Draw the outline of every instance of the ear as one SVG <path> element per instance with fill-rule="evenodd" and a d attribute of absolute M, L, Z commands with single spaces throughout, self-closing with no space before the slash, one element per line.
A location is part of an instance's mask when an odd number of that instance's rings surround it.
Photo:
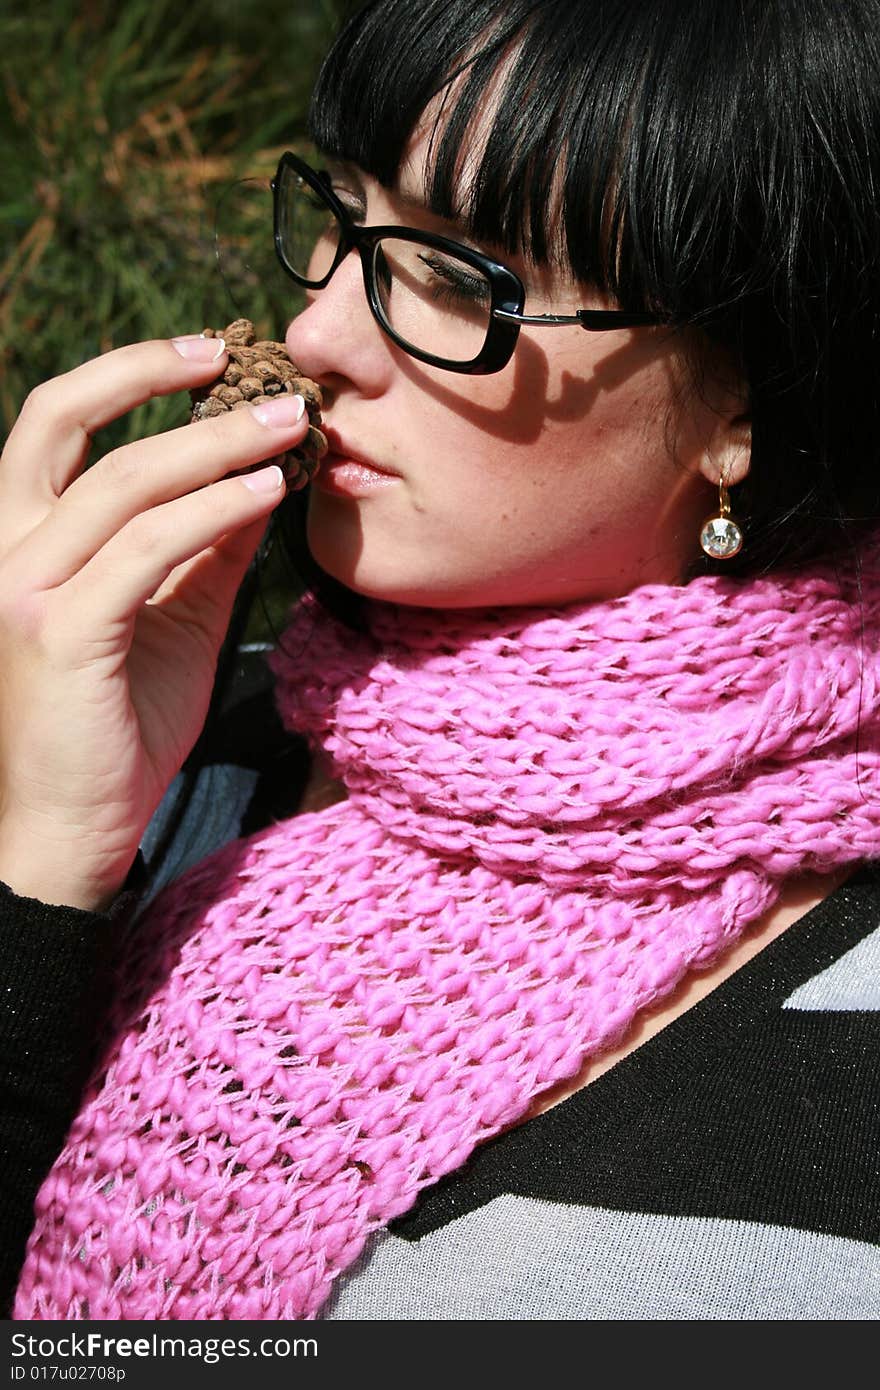
<path fill-rule="evenodd" d="M 732 487 L 741 482 L 748 474 L 751 462 L 751 419 L 748 414 L 738 413 L 727 416 L 719 416 L 716 427 L 701 456 L 699 466 L 704 477 L 716 487 L 722 479 L 727 487 Z"/>

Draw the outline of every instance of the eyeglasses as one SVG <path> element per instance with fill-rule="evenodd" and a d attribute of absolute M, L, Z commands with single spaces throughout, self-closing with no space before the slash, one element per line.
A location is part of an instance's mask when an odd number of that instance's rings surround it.
<path fill-rule="evenodd" d="M 590 332 L 657 324 L 663 321 L 656 315 L 612 310 L 581 309 L 570 315 L 524 315 L 525 290 L 521 280 L 510 268 L 454 240 L 405 226 L 367 226 L 359 225 L 334 191 L 328 173 L 316 171 L 294 153 L 282 154 L 273 182 L 275 251 L 284 269 L 302 288 L 322 290 L 351 250 L 359 253 L 367 302 L 378 325 L 400 348 L 419 361 L 457 373 L 480 375 L 501 371 L 510 360 L 522 326 L 547 327 L 578 325 Z"/>

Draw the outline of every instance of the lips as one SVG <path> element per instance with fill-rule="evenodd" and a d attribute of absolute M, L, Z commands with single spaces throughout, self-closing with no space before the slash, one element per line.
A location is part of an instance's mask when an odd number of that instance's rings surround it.
<path fill-rule="evenodd" d="M 328 451 L 321 466 L 326 469 L 334 463 L 344 461 L 357 464 L 376 473 L 392 477 L 401 477 L 400 473 L 384 464 L 380 463 L 358 448 L 325 423 L 323 427 L 328 443 Z"/>

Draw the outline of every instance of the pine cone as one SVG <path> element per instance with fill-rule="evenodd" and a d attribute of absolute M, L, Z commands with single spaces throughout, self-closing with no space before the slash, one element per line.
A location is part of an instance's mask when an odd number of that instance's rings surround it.
<path fill-rule="evenodd" d="M 283 344 L 271 341 L 256 341 L 255 325 L 246 319 L 237 319 L 220 334 L 208 327 L 202 333 L 207 338 L 223 336 L 229 361 L 223 374 L 212 386 L 190 391 L 192 403 L 191 422 L 197 421 L 270 399 L 283 393 L 300 395 L 305 399 L 309 422 L 308 434 L 299 446 L 272 460 L 263 460 L 252 466 L 256 470 L 274 462 L 282 466 L 288 490 L 298 490 L 310 481 L 328 447 L 327 440 L 320 428 L 322 400 L 320 387 L 302 374 L 290 358 Z"/>

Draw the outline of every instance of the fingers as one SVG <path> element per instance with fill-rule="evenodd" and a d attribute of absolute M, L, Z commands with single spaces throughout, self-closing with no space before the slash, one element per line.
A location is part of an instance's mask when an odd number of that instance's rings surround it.
<path fill-rule="evenodd" d="M 146 601 L 154 597 L 173 572 L 211 547 L 220 546 L 224 538 L 265 518 L 286 492 L 281 469 L 272 465 L 258 472 L 221 481 L 137 515 L 110 540 L 65 586 L 65 611 L 70 617 L 69 638 L 87 661 L 89 652 L 89 635 L 108 631 L 115 623 L 128 621 Z"/>
<path fill-rule="evenodd" d="M 153 397 L 201 386 L 221 375 L 226 358 L 215 354 L 222 340 L 201 339 L 198 335 L 187 339 L 153 341 L 129 345 L 110 351 L 36 387 L 29 395 L 10 434 L 0 460 L 0 480 L 4 507 L 50 501 L 60 496 L 85 465 L 93 433 Z"/>
<path fill-rule="evenodd" d="M 302 397 L 285 395 L 256 407 L 243 408 L 127 445 L 103 458 L 73 482 L 19 547 L 15 557 L 16 568 L 37 589 L 51 588 L 66 582 L 136 517 L 218 481 L 231 472 L 274 457 L 300 441 L 309 426 Z"/>
<path fill-rule="evenodd" d="M 216 632 L 218 641 L 226 630 L 232 605 L 250 563 L 265 532 L 269 517 L 263 516 L 253 523 L 225 536 L 217 543 L 176 567 L 153 595 L 151 602 L 172 620 L 179 622 L 199 622 L 203 628 Z"/>

